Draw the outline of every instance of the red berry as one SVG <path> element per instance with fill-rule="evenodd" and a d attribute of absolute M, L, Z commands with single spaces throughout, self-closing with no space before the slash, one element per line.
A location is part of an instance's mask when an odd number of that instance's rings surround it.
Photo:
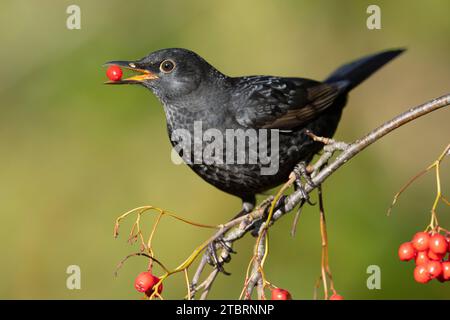
<path fill-rule="evenodd" d="M 429 246 L 430 250 L 437 254 L 444 254 L 447 252 L 448 246 L 446 239 L 443 235 L 439 234 L 433 234 L 430 239 Z"/>
<path fill-rule="evenodd" d="M 109 79 L 113 81 L 117 81 L 121 79 L 123 74 L 123 73 L 120 67 L 116 65 L 113 65 L 109 66 L 106 72 L 106 74 Z"/>
<path fill-rule="evenodd" d="M 329 299 L 330 300 L 344 300 L 344 297 L 338 294 L 334 293 Z"/>
<path fill-rule="evenodd" d="M 154 284 L 153 281 L 154 281 L 153 277 L 155 277 L 149 272 L 141 272 L 136 278 L 134 283 L 135 287 L 138 292 L 144 292 L 151 288 Z"/>
<path fill-rule="evenodd" d="M 423 265 L 427 264 L 430 260 L 426 251 L 420 251 L 419 253 L 418 251 L 416 258 L 415 257 L 415 262 L 417 266 L 419 265 Z"/>
<path fill-rule="evenodd" d="M 450 280 L 450 262 L 448 261 L 442 263 L 442 276 L 445 281 L 446 281 Z"/>
<path fill-rule="evenodd" d="M 407 242 L 402 244 L 401 244 L 398 251 L 398 255 L 401 261 L 408 261 L 414 258 L 416 254 L 416 252 L 412 244 L 413 243 Z"/>
<path fill-rule="evenodd" d="M 427 254 L 430 260 L 437 261 L 441 261 L 444 256 L 444 254 L 438 254 L 432 251 L 433 250 L 429 250 L 428 249 Z"/>
<path fill-rule="evenodd" d="M 292 300 L 291 293 L 290 295 L 289 291 L 279 288 L 274 288 L 276 289 L 272 289 L 271 301 L 272 300 Z"/>
<path fill-rule="evenodd" d="M 135 287 L 138 292 L 145 292 L 147 296 L 149 291 L 150 295 L 154 292 L 153 287 L 158 283 L 160 279 L 149 272 L 141 272 L 136 278 L 134 283 Z M 162 284 L 160 284 L 158 291 L 160 294 L 162 291 Z"/>
<path fill-rule="evenodd" d="M 424 232 L 419 232 L 415 234 L 412 240 L 412 243 L 414 247 L 417 251 L 424 251 L 428 249 L 429 247 L 429 243 L 430 237 L 428 233 Z"/>
<path fill-rule="evenodd" d="M 418 265 L 414 270 L 414 278 L 416 282 L 422 283 L 426 283 L 430 281 L 431 280 L 428 272 L 426 266 L 422 265 Z"/>
<path fill-rule="evenodd" d="M 442 273 L 436 278 L 439 282 L 443 283 L 447 281 L 445 280 Z"/>
<path fill-rule="evenodd" d="M 154 282 L 151 288 L 147 290 L 146 289 L 145 295 L 149 297 L 154 293 L 155 289 L 154 286 L 161 280 L 158 277 L 154 276 Z M 163 285 L 161 282 L 158 287 L 158 294 L 161 294 L 163 290 Z"/>
<path fill-rule="evenodd" d="M 431 261 L 426 265 L 425 266 L 427 271 L 431 279 L 437 278 L 442 272 L 442 266 L 440 262 L 436 261 Z"/>

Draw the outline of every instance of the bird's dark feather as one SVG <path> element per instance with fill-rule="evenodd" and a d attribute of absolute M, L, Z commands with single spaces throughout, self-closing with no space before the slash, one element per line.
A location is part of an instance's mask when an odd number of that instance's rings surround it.
<path fill-rule="evenodd" d="M 330 83 L 323 83 L 312 80 L 300 78 L 285 78 L 265 76 L 252 76 L 246 77 L 238 78 L 234 86 L 236 89 L 233 94 L 233 104 L 237 110 L 236 115 L 236 119 L 238 123 L 246 127 L 256 128 L 291 129 L 304 125 L 315 118 L 330 107 L 341 92 L 341 90 L 344 86 L 342 82 Z"/>

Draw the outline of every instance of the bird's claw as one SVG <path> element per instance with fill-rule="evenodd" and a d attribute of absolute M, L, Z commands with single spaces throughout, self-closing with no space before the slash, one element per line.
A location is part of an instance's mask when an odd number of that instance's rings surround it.
<path fill-rule="evenodd" d="M 220 238 L 213 241 L 208 245 L 206 253 L 207 255 L 207 263 L 216 268 L 220 272 L 226 275 L 232 275 L 224 269 L 223 265 L 231 260 L 231 253 L 236 253 L 227 242 L 222 239 L 224 238 Z M 219 257 L 217 254 L 218 245 L 224 249 L 225 254 L 223 254 Z"/>
<path fill-rule="evenodd" d="M 311 172 L 309 171 L 305 162 L 301 162 L 295 166 L 293 170 L 294 175 L 295 174 L 296 178 L 296 182 L 294 186 L 297 191 L 298 189 L 302 196 L 302 197 L 307 203 L 311 205 L 315 205 L 315 203 L 311 202 L 310 199 L 309 194 L 306 192 L 304 187 L 301 181 L 301 178 L 304 178 L 306 183 L 310 185 L 312 188 L 316 188 L 317 186 L 313 181 L 311 177 Z"/>

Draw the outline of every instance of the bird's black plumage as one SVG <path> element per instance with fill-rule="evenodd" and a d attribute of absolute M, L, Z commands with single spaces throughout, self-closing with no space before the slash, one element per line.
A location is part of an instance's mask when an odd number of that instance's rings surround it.
<path fill-rule="evenodd" d="M 228 77 L 217 70 L 194 52 L 184 49 L 173 48 L 156 51 L 137 61 L 113 61 L 109 63 L 144 72 L 144 77 L 127 79 L 114 83 L 139 83 L 152 91 L 163 104 L 166 117 L 169 137 L 178 129 L 184 129 L 193 134 L 195 121 L 201 121 L 203 130 L 214 129 L 225 134 L 227 129 L 279 129 L 279 146 L 276 159 L 279 163 L 277 172 L 267 175 L 261 175 L 261 163 L 247 163 L 242 164 L 230 163 L 188 163 L 191 168 L 205 180 L 223 191 L 238 196 L 247 204 L 253 204 L 255 195 L 280 184 L 285 181 L 295 165 L 301 161 L 309 162 L 322 146 L 314 141 L 304 133 L 307 129 L 319 136 L 332 137 L 335 131 L 347 100 L 348 92 L 393 58 L 400 54 L 403 50 L 391 50 L 365 57 L 340 67 L 325 80 L 321 82 L 308 79 L 265 76 Z M 171 139 L 172 144 L 176 146 L 179 140 Z M 207 143 L 202 141 L 202 149 L 206 148 Z M 225 144 L 223 150 L 224 154 L 228 151 Z M 248 148 L 256 147 L 249 142 Z"/>

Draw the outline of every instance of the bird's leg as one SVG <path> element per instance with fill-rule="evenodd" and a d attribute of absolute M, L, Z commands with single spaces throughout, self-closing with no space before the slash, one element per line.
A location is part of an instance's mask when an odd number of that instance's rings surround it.
<path fill-rule="evenodd" d="M 305 163 L 306 162 L 302 161 L 294 168 L 294 173 L 296 173 L 298 177 L 303 177 L 308 184 L 312 187 L 315 188 L 317 187 L 315 183 L 313 181 L 311 177 L 311 175 L 313 168 Z"/>
<path fill-rule="evenodd" d="M 312 165 L 308 165 L 304 162 L 299 163 L 294 169 L 293 172 L 297 177 L 295 185 L 294 183 L 294 188 L 296 191 L 299 190 L 303 198 L 301 202 L 298 210 L 295 216 L 291 232 L 292 237 L 295 233 L 297 224 L 301 209 L 305 202 L 311 203 L 308 195 L 305 191 L 303 186 L 301 183 L 302 176 L 310 186 L 314 188 L 319 187 L 313 182 L 312 178 L 327 164 L 329 160 L 336 151 L 343 151 L 348 148 L 348 144 L 344 142 L 336 141 L 330 138 L 322 137 L 316 135 L 310 131 L 306 130 L 305 134 L 316 142 L 320 142 L 324 144 L 323 153 L 317 161 Z"/>
<path fill-rule="evenodd" d="M 206 253 L 208 258 L 207 259 L 208 263 L 216 268 L 221 272 L 227 275 L 231 274 L 224 270 L 223 265 L 231 260 L 231 253 L 236 253 L 232 248 L 230 243 L 225 242 L 222 237 L 220 237 L 209 244 Z M 231 220 L 233 220 L 251 212 L 255 206 L 256 202 L 256 197 L 253 195 L 246 197 L 242 198 L 242 210 Z M 223 249 L 219 258 L 217 251 L 220 247 Z"/>
<path fill-rule="evenodd" d="M 223 241 L 224 240 L 219 238 L 209 244 L 206 252 L 207 256 L 207 262 L 214 267 L 220 272 L 226 275 L 232 275 L 228 272 L 223 268 L 223 265 L 231 260 L 230 253 L 235 253 L 230 246 Z M 221 254 L 220 259 L 217 254 L 217 250 L 220 245 L 224 250 L 224 254 Z"/>
<path fill-rule="evenodd" d="M 250 197 L 246 197 L 242 198 L 242 208 L 241 210 L 232 220 L 236 219 L 245 215 L 251 212 L 255 206 L 256 202 L 256 197 L 254 196 L 248 196 Z"/>
<path fill-rule="evenodd" d="M 294 186 L 295 191 L 299 190 L 301 194 L 303 199 L 310 205 L 315 205 L 310 200 L 309 194 L 306 192 L 304 188 L 302 183 L 301 178 L 305 178 L 305 183 L 309 184 L 311 187 L 315 188 L 316 186 L 312 180 L 311 178 L 312 168 L 311 166 L 307 166 L 305 162 L 302 161 L 294 167 L 293 172 L 296 176 L 296 180 Z"/>

